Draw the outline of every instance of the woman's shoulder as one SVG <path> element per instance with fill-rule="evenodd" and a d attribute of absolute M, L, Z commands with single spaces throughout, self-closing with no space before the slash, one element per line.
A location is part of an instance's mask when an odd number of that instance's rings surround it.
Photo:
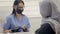
<path fill-rule="evenodd" d="M 12 14 L 8 16 L 5 18 L 10 19 L 14 17 L 14 14 Z"/>
<path fill-rule="evenodd" d="M 27 16 L 23 14 L 23 17 L 28 19 L 28 16 Z"/>

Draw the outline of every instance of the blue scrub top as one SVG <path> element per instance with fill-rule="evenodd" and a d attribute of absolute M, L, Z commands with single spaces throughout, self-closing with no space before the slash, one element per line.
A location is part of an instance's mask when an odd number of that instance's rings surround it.
<path fill-rule="evenodd" d="M 30 26 L 30 24 L 27 16 L 23 15 L 23 17 L 21 21 L 17 19 L 17 17 L 13 14 L 12 14 L 6 18 L 5 23 L 3 28 L 9 30 L 9 29 L 13 29 L 19 27 L 23 27 L 21 26 L 26 25 L 26 26 L 29 30 Z M 21 32 L 23 31 L 22 29 Z"/>

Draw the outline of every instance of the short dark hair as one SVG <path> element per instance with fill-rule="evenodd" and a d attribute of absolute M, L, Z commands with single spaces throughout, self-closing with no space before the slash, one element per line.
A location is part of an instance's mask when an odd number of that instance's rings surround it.
<path fill-rule="evenodd" d="M 17 6 L 19 3 L 23 3 L 24 5 L 24 1 L 20 0 L 15 0 L 13 6 Z M 13 8 L 12 14 L 16 15 L 15 9 Z"/>

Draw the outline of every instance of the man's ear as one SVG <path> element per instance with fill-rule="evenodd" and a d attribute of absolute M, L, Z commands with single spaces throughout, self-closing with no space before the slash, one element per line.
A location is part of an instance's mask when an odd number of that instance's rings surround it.
<path fill-rule="evenodd" d="M 13 6 L 13 9 L 17 10 L 17 6 Z"/>

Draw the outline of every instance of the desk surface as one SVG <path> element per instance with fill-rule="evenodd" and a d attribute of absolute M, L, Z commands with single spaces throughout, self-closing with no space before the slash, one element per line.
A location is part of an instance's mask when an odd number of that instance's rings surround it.
<path fill-rule="evenodd" d="M 36 34 L 32 32 L 25 32 L 23 33 L 3 33 L 4 34 Z M 1 34 L 2 34 L 2 33 L 1 33 Z"/>

